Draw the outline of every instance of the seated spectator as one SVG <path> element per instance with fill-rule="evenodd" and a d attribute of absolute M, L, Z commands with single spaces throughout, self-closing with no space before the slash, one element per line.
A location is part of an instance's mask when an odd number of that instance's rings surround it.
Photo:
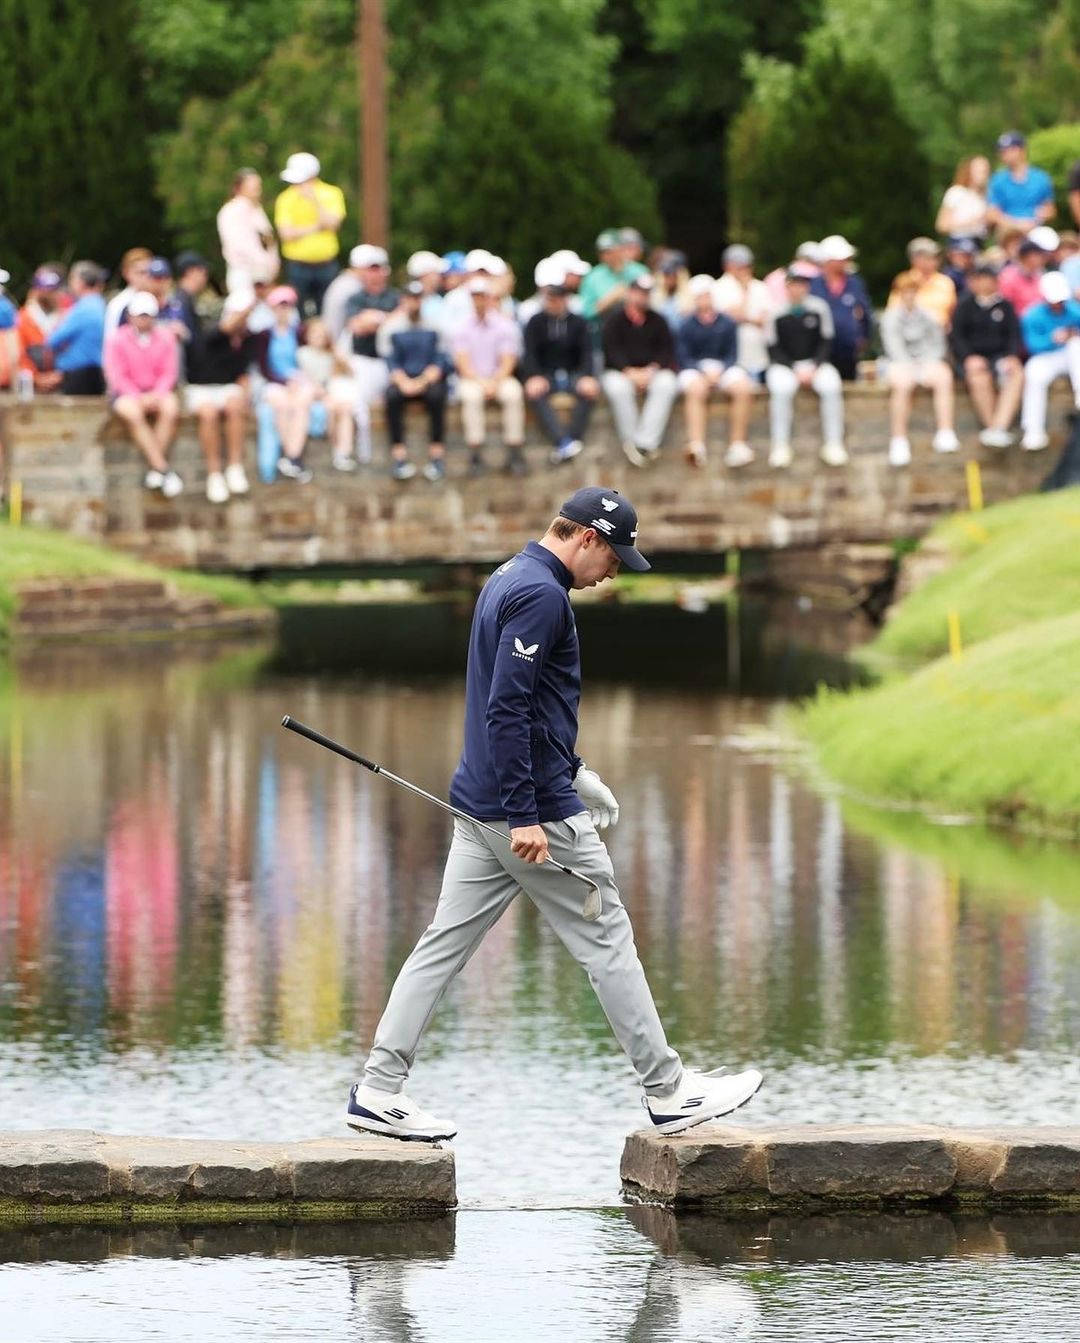
<path fill-rule="evenodd" d="M 987 189 L 990 176 L 990 161 L 983 155 L 977 155 L 960 160 L 951 186 L 945 191 L 935 222 L 935 231 L 940 234 L 982 242 L 988 232 L 988 212 Z"/>
<path fill-rule="evenodd" d="M 256 339 L 248 330 L 247 319 L 257 300 L 253 291 L 236 290 L 227 296 L 218 322 L 199 326 L 188 345 L 186 357 L 187 384 L 184 397 L 186 410 L 196 418 L 199 438 L 207 468 L 206 494 L 210 503 L 225 504 L 232 494 L 244 495 L 250 490 L 243 463 L 246 395 L 243 383 L 256 351 Z M 227 465 L 222 470 L 222 425 L 224 425 Z"/>
<path fill-rule="evenodd" d="M 20 358 L 20 347 L 17 327 L 18 313 L 14 302 L 7 293 L 5 287 L 10 279 L 10 272 L 0 268 L 0 388 L 11 388 L 14 384 Z"/>
<path fill-rule="evenodd" d="M 42 393 L 54 391 L 60 386 L 62 375 L 52 364 L 52 356 L 46 345 L 47 338 L 63 318 L 62 294 L 65 276 L 62 267 L 46 264 L 39 267 L 33 274 L 24 305 L 18 312 L 17 329 L 19 348 L 19 367 L 32 375 L 35 392 Z"/>
<path fill-rule="evenodd" d="M 640 262 L 632 259 L 617 230 L 607 228 L 597 237 L 596 246 L 599 260 L 582 281 L 580 292 L 583 317 L 592 322 L 600 322 L 606 313 L 614 310 L 622 303 L 628 288 L 639 276 L 648 274 L 646 267 Z"/>
<path fill-rule="evenodd" d="M 582 278 L 591 268 L 571 249 L 561 249 L 540 260 L 534 269 L 534 283 L 536 292 L 517 306 L 517 317 L 520 325 L 524 331 L 530 320 L 544 307 L 544 289 L 554 275 L 561 277 L 559 283 L 566 293 L 568 311 L 581 315 L 582 306 L 579 291 Z"/>
<path fill-rule="evenodd" d="M 329 329 L 321 318 L 310 318 L 304 329 L 304 343 L 299 346 L 297 356 L 298 367 L 316 388 L 316 399 L 312 407 L 312 416 L 321 406 L 325 406 L 325 430 L 330 440 L 332 452 L 332 467 L 342 471 L 354 471 L 357 465 L 354 453 L 355 426 L 354 413 L 356 390 L 347 361 L 334 350 Z M 320 431 L 309 422 L 309 433 L 316 434 Z"/>
<path fill-rule="evenodd" d="M 382 267 L 386 254 L 384 249 L 368 244 L 359 244 L 352 248 L 349 254 L 349 264 L 332 281 L 327 288 L 322 302 L 321 315 L 329 330 L 333 341 L 338 342 L 345 328 L 347 305 L 350 299 L 364 288 L 365 277 L 373 263 Z"/>
<path fill-rule="evenodd" d="M 818 262 L 821 272 L 810 280 L 810 296 L 822 299 L 829 309 L 833 334 L 830 361 L 845 382 L 856 379 L 858 362 L 865 352 L 871 333 L 872 309 L 863 279 L 853 268 L 856 249 L 841 235 L 828 235 L 818 245 Z M 800 262 L 797 268 L 803 277 L 813 273 Z"/>
<path fill-rule="evenodd" d="M 1003 267 L 999 279 L 1000 292 L 1011 304 L 1021 319 L 1028 309 L 1042 301 L 1041 281 L 1046 269 L 1046 253 L 1033 241 L 1027 239 L 1020 244 L 1016 260 Z"/>
<path fill-rule="evenodd" d="M 809 387 L 819 396 L 823 432 L 822 461 L 831 466 L 841 466 L 849 460 L 844 444 L 844 414 L 841 377 L 828 357 L 835 344 L 831 309 L 824 299 L 810 292 L 814 276 L 799 263 L 788 269 L 786 305 L 771 317 L 766 333 L 770 362 L 765 379 L 770 395 L 771 467 L 787 467 L 792 461 L 791 437 L 795 394 L 800 387 Z M 826 251 L 825 255 L 834 256 L 839 248 Z"/>
<path fill-rule="evenodd" d="M 467 275 L 465 268 L 466 253 L 459 250 L 453 250 L 443 255 L 442 259 L 445 265 L 442 280 L 442 292 L 444 297 L 464 283 Z"/>
<path fill-rule="evenodd" d="M 738 330 L 733 319 L 719 311 L 714 299 L 715 283 L 710 275 L 696 275 L 689 281 L 689 289 L 694 311 L 679 324 L 676 347 L 680 367 L 679 386 L 683 394 L 688 441 L 685 455 L 692 466 L 700 467 L 706 464 L 706 417 L 708 400 L 713 393 L 727 396 L 731 403 L 730 443 L 724 460 L 728 467 L 740 467 L 752 461 L 754 454 L 747 441 L 754 381 L 737 362 Z"/>
<path fill-rule="evenodd" d="M 512 316 L 512 302 L 507 303 L 505 285 L 509 269 L 504 261 L 483 248 L 475 248 L 465 255 L 463 263 L 465 267 L 466 282 L 444 296 L 442 331 L 446 340 L 451 339 L 456 330 L 473 319 L 475 312 L 470 283 L 475 280 L 485 284 L 493 300 L 492 308 Z"/>
<path fill-rule="evenodd" d="M 916 387 L 926 387 L 932 391 L 936 430 L 932 444 L 936 452 L 955 452 L 960 445 L 954 427 L 954 400 L 953 371 L 945 358 L 946 338 L 944 328 L 918 303 L 924 282 L 920 273 L 913 270 L 898 276 L 892 289 L 898 301 L 889 305 L 881 320 L 881 338 L 885 355 L 889 362 L 888 378 L 891 391 L 889 461 L 895 467 L 907 466 L 912 459 L 908 431 L 913 393 Z"/>
<path fill-rule="evenodd" d="M 339 242 L 338 233 L 346 215 L 344 196 L 340 188 L 320 180 L 321 164 L 314 154 L 301 152 L 290 155 L 281 176 L 288 185 L 276 198 L 274 215 L 276 228 L 281 241 L 281 253 L 285 261 L 286 281 L 297 291 L 301 313 L 319 313 L 326 290 L 338 271 Z"/>
<path fill-rule="evenodd" d="M 957 291 L 953 281 L 940 271 L 941 249 L 934 240 L 926 237 L 920 237 L 912 240 L 908 245 L 907 252 L 911 270 L 902 274 L 905 279 L 913 274 L 918 278 L 917 306 L 927 313 L 941 328 L 943 333 L 948 331 L 956 303 Z M 895 282 L 886 307 L 899 307 L 903 300 L 895 287 Z"/>
<path fill-rule="evenodd" d="M 149 292 L 134 295 L 127 309 L 128 320 L 109 334 L 104 343 L 104 374 L 114 413 L 123 420 L 148 463 L 143 485 L 150 490 L 160 490 L 164 497 L 173 498 L 183 490 L 182 479 L 168 464 L 168 453 L 176 433 L 180 406 L 175 390 L 179 373 L 178 343 L 172 330 L 158 322 L 158 302 Z"/>
<path fill-rule="evenodd" d="M 553 464 L 560 464 L 580 454 L 590 415 L 599 393 L 599 385 L 592 373 L 592 344 L 587 324 L 583 318 L 570 310 L 571 295 L 566 285 L 566 276 L 560 264 L 549 258 L 546 269 L 538 268 L 536 277 L 541 297 L 541 309 L 531 317 L 524 330 L 524 352 L 522 362 L 525 395 L 553 449 L 551 457 Z M 571 394 L 575 402 L 567 425 L 562 424 L 551 400 L 554 393 Z"/>
<path fill-rule="evenodd" d="M 238 288 L 251 291 L 257 283 L 272 284 L 276 278 L 280 267 L 280 258 L 272 226 L 262 204 L 262 178 L 254 168 L 245 167 L 238 170 L 233 179 L 230 199 L 219 209 L 216 222 L 221 249 L 226 265 L 226 288 L 229 293 Z"/>
<path fill-rule="evenodd" d="M 313 477 L 311 470 L 304 465 L 303 456 L 311 426 L 312 409 L 319 396 L 319 385 L 304 374 L 299 359 L 299 330 L 298 295 L 290 286 L 284 285 L 270 290 L 266 300 L 274 315 L 274 323 L 268 333 L 265 362 L 266 381 L 261 393 L 273 414 L 281 451 L 276 465 L 278 474 L 302 484 L 309 483 Z"/>
<path fill-rule="evenodd" d="M 1003 166 L 992 175 L 988 190 L 988 221 L 999 234 L 1008 229 L 1019 229 L 1025 234 L 1039 224 L 1048 222 L 1055 214 L 1053 182 L 1044 170 L 1028 163 L 1027 140 L 1021 133 L 1015 130 L 1002 133 L 997 139 L 997 149 Z"/>
<path fill-rule="evenodd" d="M 442 281 L 447 265 L 443 258 L 431 251 L 422 250 L 411 255 L 405 267 L 409 280 L 418 282 L 422 287 L 421 316 L 424 323 L 433 330 L 440 331 L 442 327 L 444 296 L 441 289 Z"/>
<path fill-rule="evenodd" d="M 732 244 L 722 254 L 723 274 L 717 279 L 714 299 L 717 309 L 736 322 L 738 334 L 738 364 L 760 382 L 769 363 L 765 337 L 765 329 L 773 304 L 765 284 L 753 276 L 754 255 L 750 248 L 740 244 Z"/>
<path fill-rule="evenodd" d="M 1046 270 L 1052 270 L 1059 269 L 1059 262 L 1060 236 L 1056 230 L 1047 225 L 1036 225 L 1027 236 L 1027 240 L 1038 245 L 1046 255 Z"/>
<path fill-rule="evenodd" d="M 105 389 L 102 367 L 106 306 L 102 293 L 105 277 L 100 267 L 89 261 L 79 261 L 72 266 L 69 275 L 69 289 L 75 301 L 63 318 L 46 338 L 45 346 L 52 351 L 54 367 L 61 372 L 60 391 L 66 395 L 101 395 Z"/>
<path fill-rule="evenodd" d="M 180 344 L 180 354 L 182 369 L 186 367 L 187 352 L 191 342 L 201 334 L 201 322 L 196 305 L 199 298 L 207 288 L 209 277 L 209 266 L 205 259 L 196 252 L 187 249 L 176 257 L 176 284 L 170 297 L 161 314 L 161 321 L 169 325 Z"/>
<path fill-rule="evenodd" d="M 1012 304 L 999 293 L 997 270 L 991 265 L 981 261 L 976 263 L 969 277 L 967 291 L 960 297 L 954 316 L 950 339 L 953 356 L 962 372 L 976 413 L 982 426 L 979 438 L 984 447 L 1007 448 L 1013 440 L 1009 429 L 1019 408 L 1023 381 L 1022 346 L 1019 322 Z M 995 383 L 1000 389 L 995 400 Z"/>
<path fill-rule="evenodd" d="M 106 335 L 119 325 L 131 299 L 138 292 L 148 292 L 149 264 L 153 258 L 153 253 L 145 247 L 136 247 L 127 250 L 120 259 L 120 271 L 124 284 L 123 288 L 109 299 L 106 307 L 104 326 Z"/>
<path fill-rule="evenodd" d="M 486 404 L 497 401 L 501 405 L 503 439 L 506 452 L 506 470 L 515 475 L 525 474 L 526 466 L 523 452 L 524 432 L 524 403 L 522 385 L 513 375 L 518 361 L 520 334 L 516 323 L 497 307 L 490 280 L 478 275 L 469 281 L 468 292 L 473 305 L 473 315 L 455 330 L 451 338 L 451 349 L 458 374 L 463 428 L 466 444 L 470 451 L 470 473 L 476 475 L 484 469 L 482 453 L 486 437 Z"/>
<path fill-rule="evenodd" d="M 427 413 L 429 425 L 428 461 L 424 469 L 425 478 L 434 484 L 445 477 L 444 427 L 449 361 L 441 348 L 439 329 L 424 318 L 425 286 L 419 279 L 409 281 L 403 294 L 401 311 L 388 319 L 378 331 L 377 346 L 387 365 L 389 380 L 385 396 L 386 413 L 391 442 L 391 472 L 394 479 L 404 481 L 415 475 L 416 469 L 408 457 L 405 429 L 405 410 L 409 403 L 422 404 Z"/>
<path fill-rule="evenodd" d="M 968 278 L 975 263 L 979 250 L 973 239 L 961 236 L 955 236 L 948 239 L 945 250 L 945 265 L 942 273 L 952 281 L 958 298 L 966 290 Z"/>
<path fill-rule="evenodd" d="M 692 305 L 688 289 L 689 275 L 686 256 L 680 251 L 669 249 L 658 249 L 659 254 L 654 258 L 653 274 L 652 307 L 663 315 L 676 335 L 682 321 L 690 312 Z"/>
<path fill-rule="evenodd" d="M 626 287 L 622 306 L 609 313 L 602 326 L 602 345 L 606 367 L 601 382 L 609 400 L 622 447 L 630 463 L 639 467 L 656 460 L 678 389 L 674 340 L 669 324 L 649 306 L 653 279 L 647 271 L 641 272 Z M 639 414 L 638 395 L 644 398 Z"/>
<path fill-rule="evenodd" d="M 1080 410 L 1080 303 L 1072 297 L 1068 281 L 1059 271 L 1044 274 L 1040 283 L 1042 301 L 1028 309 L 1021 317 L 1023 339 L 1030 356 L 1025 367 L 1021 417 L 1023 436 L 1021 446 L 1028 451 L 1042 450 L 1048 445 L 1047 414 L 1049 387 L 1058 377 L 1069 376 L 1076 406 Z"/>
<path fill-rule="evenodd" d="M 377 332 L 390 315 L 401 307 L 401 294 L 389 284 L 390 276 L 389 257 L 383 248 L 365 244 L 366 248 L 358 253 L 361 288 L 347 300 L 345 308 L 345 329 L 336 349 L 347 359 L 356 387 L 355 415 L 357 430 L 356 452 L 360 462 L 370 462 L 372 454 L 371 427 L 371 406 L 384 398 L 388 380 L 387 368 L 377 349 Z"/>
<path fill-rule="evenodd" d="M 584 278 L 592 268 L 572 249 L 562 248 L 552 253 L 550 259 L 555 267 L 561 268 L 564 275 L 564 284 L 570 296 L 569 306 L 572 312 L 581 312 L 580 289 Z"/>
<path fill-rule="evenodd" d="M 767 275 L 763 281 L 769 296 L 770 308 L 774 309 L 785 305 L 787 301 L 786 280 L 789 265 L 783 265 L 776 268 Z M 788 264 L 802 263 L 802 269 L 816 277 L 822 272 L 819 262 L 820 250 L 819 243 L 810 239 L 798 245 L 793 262 Z"/>

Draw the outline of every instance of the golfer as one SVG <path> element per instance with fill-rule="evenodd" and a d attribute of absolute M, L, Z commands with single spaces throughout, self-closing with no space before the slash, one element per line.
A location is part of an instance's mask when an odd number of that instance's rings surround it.
<path fill-rule="evenodd" d="M 580 683 L 578 639 L 568 590 L 589 588 L 616 575 L 621 564 L 638 573 L 651 567 L 636 547 L 637 515 L 630 503 L 611 488 L 587 487 L 569 498 L 543 536 L 498 568 L 483 587 L 473 616 L 466 676 L 465 742 L 449 797 L 455 807 L 509 835 L 509 848 L 468 822 L 457 819 L 434 918 L 397 976 L 361 1079 L 351 1090 L 345 1122 L 355 1129 L 430 1141 L 454 1137 L 456 1124 L 423 1111 L 403 1090 L 423 1033 L 448 986 L 520 891 L 533 900 L 568 950 L 584 968 L 618 1040 L 641 1080 L 644 1106 L 658 1132 L 674 1133 L 733 1111 L 751 1099 L 763 1081 L 756 1069 L 733 1075 L 687 1069 L 668 1043 L 636 950 L 629 918 L 615 883 L 612 862 L 598 831 L 618 821 L 616 797 L 575 753 Z M 601 894 L 601 915 L 593 922 L 582 916 L 582 884 L 546 862 L 548 855 L 595 881 Z"/>

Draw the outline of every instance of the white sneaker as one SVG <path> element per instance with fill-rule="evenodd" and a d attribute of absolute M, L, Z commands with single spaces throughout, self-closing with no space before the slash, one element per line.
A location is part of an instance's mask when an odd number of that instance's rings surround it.
<path fill-rule="evenodd" d="M 334 454 L 331 463 L 333 469 L 343 472 L 355 472 L 358 468 L 358 462 L 354 456 L 347 454 Z"/>
<path fill-rule="evenodd" d="M 233 463 L 226 467 L 224 474 L 225 482 L 231 494 L 247 494 L 250 488 L 244 467 L 239 463 Z"/>
<path fill-rule="evenodd" d="M 894 467 L 903 467 L 909 465 L 911 461 L 911 449 L 909 440 L 902 436 L 897 436 L 890 439 L 888 451 L 888 461 Z"/>
<path fill-rule="evenodd" d="M 932 441 L 933 451 L 940 453 L 949 453 L 956 452 L 960 446 L 959 440 L 954 430 L 946 428 L 941 428 L 936 431 Z"/>
<path fill-rule="evenodd" d="M 170 500 L 177 496 L 182 492 L 184 487 L 181 477 L 173 470 L 169 470 L 164 476 L 161 487 L 162 496 Z"/>
<path fill-rule="evenodd" d="M 746 442 L 732 442 L 725 453 L 725 466 L 732 468 L 740 468 L 753 462 L 755 454 Z"/>
<path fill-rule="evenodd" d="M 152 491 L 161 490 L 167 474 L 152 468 L 146 471 L 143 483 L 145 488 Z"/>
<path fill-rule="evenodd" d="M 227 503 L 231 495 L 224 475 L 220 472 L 212 472 L 207 475 L 206 488 L 206 497 L 211 503 L 220 504 Z"/>
<path fill-rule="evenodd" d="M 684 451 L 685 459 L 690 466 L 700 468 L 705 466 L 707 459 L 707 450 L 704 442 L 689 442 Z"/>
<path fill-rule="evenodd" d="M 793 453 L 790 445 L 778 444 L 772 447 L 769 457 L 769 465 L 774 468 L 783 469 L 791 466 L 793 459 Z"/>
<path fill-rule="evenodd" d="M 746 1103 L 756 1094 L 763 1082 L 762 1074 L 755 1068 L 730 1076 L 722 1069 L 706 1072 L 686 1068 L 677 1090 L 669 1097 L 644 1096 L 643 1104 L 657 1132 L 674 1134 L 732 1112 Z"/>
<path fill-rule="evenodd" d="M 425 1112 L 403 1092 L 391 1093 L 378 1090 L 358 1081 L 351 1089 L 346 1114 L 346 1124 L 355 1130 L 379 1133 L 401 1138 L 429 1142 L 453 1138 L 457 1131 L 455 1125 Z"/>
<path fill-rule="evenodd" d="M 984 428 L 979 435 L 979 441 L 982 446 L 993 448 L 1006 448 L 1012 445 L 1014 435 L 1006 429 Z"/>
<path fill-rule="evenodd" d="M 842 443 L 830 443 L 823 445 L 820 453 L 821 459 L 826 465 L 837 467 L 845 465 L 849 462 L 849 455 Z"/>
<path fill-rule="evenodd" d="M 632 440 L 627 440 L 622 443 L 622 449 L 625 455 L 632 465 L 640 468 L 646 464 L 647 458 Z"/>
<path fill-rule="evenodd" d="M 1048 435 L 1044 432 L 1036 431 L 1028 431 L 1024 433 L 1021 443 L 1022 448 L 1029 451 L 1037 451 L 1045 449 L 1048 445 L 1049 441 Z"/>

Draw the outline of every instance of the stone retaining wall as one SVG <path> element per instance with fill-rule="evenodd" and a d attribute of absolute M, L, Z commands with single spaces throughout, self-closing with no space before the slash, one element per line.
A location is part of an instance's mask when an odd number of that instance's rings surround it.
<path fill-rule="evenodd" d="M 642 1130 L 627 1137 L 620 1170 L 627 1196 L 675 1207 L 699 1207 L 714 1210 L 786 1210 L 947 1206 L 976 1207 L 1051 1207 L 1080 1209 L 1080 1128 L 968 1129 L 925 1126 L 798 1126 L 764 1129 L 709 1125 L 673 1137 Z"/>
<path fill-rule="evenodd" d="M 224 1222 L 269 1219 L 342 1221 L 356 1218 L 433 1216 L 456 1206 L 453 1152 L 434 1146 L 377 1137 L 327 1138 L 294 1143 L 245 1143 L 190 1139 L 127 1137 L 72 1130 L 0 1133 L 0 1222 Z"/>

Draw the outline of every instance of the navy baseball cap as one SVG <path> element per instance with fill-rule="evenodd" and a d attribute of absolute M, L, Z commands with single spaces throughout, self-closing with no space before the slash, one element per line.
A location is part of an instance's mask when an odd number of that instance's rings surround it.
<path fill-rule="evenodd" d="M 1005 148 L 1018 147 L 1025 147 L 1027 143 L 1026 137 L 1020 131 L 1014 130 L 1009 130 L 1000 134 L 996 142 L 996 147 L 999 152 Z"/>
<path fill-rule="evenodd" d="M 613 489 L 602 487 L 585 487 L 575 492 L 561 507 L 559 515 L 596 531 L 609 545 L 626 568 L 635 572 L 647 572 L 652 566 L 636 548 L 638 521 L 636 512 L 630 502 Z"/>
<path fill-rule="evenodd" d="M 172 269 L 168 260 L 164 257 L 156 256 L 151 259 L 148 265 L 148 274 L 154 278 L 171 278 L 172 274 Z"/>

